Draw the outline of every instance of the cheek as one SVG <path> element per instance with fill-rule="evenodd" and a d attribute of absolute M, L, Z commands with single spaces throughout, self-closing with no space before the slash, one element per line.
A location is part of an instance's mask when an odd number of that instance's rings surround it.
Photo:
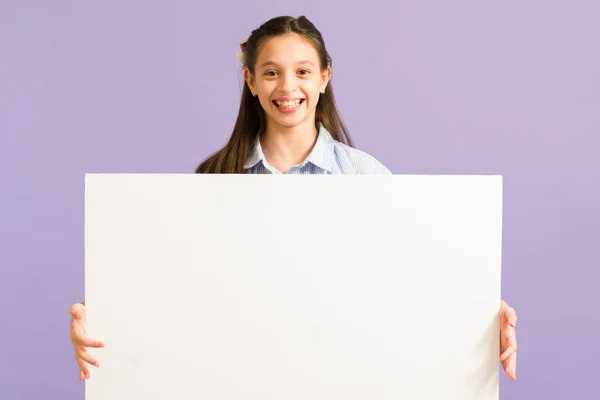
<path fill-rule="evenodd" d="M 267 101 L 272 94 L 274 89 L 272 83 L 270 82 L 259 82 L 257 86 L 257 91 L 260 97 L 264 98 Z"/>
<path fill-rule="evenodd" d="M 259 102 L 262 108 L 265 110 L 269 107 L 270 103 L 269 96 L 263 94 L 259 92 L 258 98 L 259 96 Z"/>
<path fill-rule="evenodd" d="M 268 91 L 268 86 L 261 82 L 257 82 L 256 89 L 258 98 L 263 107 L 266 105 L 264 104 L 269 102 L 270 94 L 269 89 Z"/>
<path fill-rule="evenodd" d="M 312 80 L 304 82 L 303 87 L 303 91 L 307 97 L 314 102 L 315 101 L 320 97 L 320 81 L 318 80 Z"/>

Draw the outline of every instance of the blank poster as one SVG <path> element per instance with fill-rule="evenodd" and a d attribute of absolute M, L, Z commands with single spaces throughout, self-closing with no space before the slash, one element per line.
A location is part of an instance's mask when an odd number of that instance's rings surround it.
<path fill-rule="evenodd" d="M 89 350 L 102 363 L 86 383 L 86 400 L 182 399 L 231 400 L 375 400 L 393 399 L 498 400 L 499 391 L 499 327 L 502 221 L 502 176 L 390 176 L 131 174 L 91 174 L 86 176 L 85 219 L 85 282 L 88 336 L 105 342 L 106 348 Z"/>

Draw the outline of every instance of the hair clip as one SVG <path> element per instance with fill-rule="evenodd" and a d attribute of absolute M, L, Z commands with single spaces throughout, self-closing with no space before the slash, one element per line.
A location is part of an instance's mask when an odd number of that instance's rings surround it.
<path fill-rule="evenodd" d="M 248 39 L 243 39 L 245 40 L 240 41 L 239 45 L 240 47 L 241 53 L 237 53 L 236 56 L 239 61 L 244 65 L 245 64 L 247 47 L 247 43 Z"/>

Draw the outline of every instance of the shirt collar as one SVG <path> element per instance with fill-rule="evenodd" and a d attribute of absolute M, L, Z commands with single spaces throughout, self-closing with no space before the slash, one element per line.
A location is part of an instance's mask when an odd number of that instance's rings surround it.
<path fill-rule="evenodd" d="M 334 146 L 335 142 L 330 133 L 321 125 L 319 129 L 317 140 L 312 150 L 306 159 L 302 164 L 303 165 L 309 162 L 322 169 L 331 172 L 333 164 Z M 247 159 L 246 163 L 244 165 L 245 169 L 253 168 L 259 163 L 267 164 L 267 161 L 261 147 L 260 140 L 257 139 L 254 150 Z"/>

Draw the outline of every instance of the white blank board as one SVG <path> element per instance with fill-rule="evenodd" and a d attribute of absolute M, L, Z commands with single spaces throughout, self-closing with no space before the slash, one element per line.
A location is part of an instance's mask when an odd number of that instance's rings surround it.
<path fill-rule="evenodd" d="M 94 174 L 86 176 L 85 278 L 88 336 L 105 342 L 106 348 L 89 350 L 102 363 L 86 383 L 86 400 L 185 399 L 236 400 L 375 400 L 392 399 L 497 400 L 499 391 L 499 327 L 502 219 L 502 179 L 498 176 L 331 176 Z"/>

